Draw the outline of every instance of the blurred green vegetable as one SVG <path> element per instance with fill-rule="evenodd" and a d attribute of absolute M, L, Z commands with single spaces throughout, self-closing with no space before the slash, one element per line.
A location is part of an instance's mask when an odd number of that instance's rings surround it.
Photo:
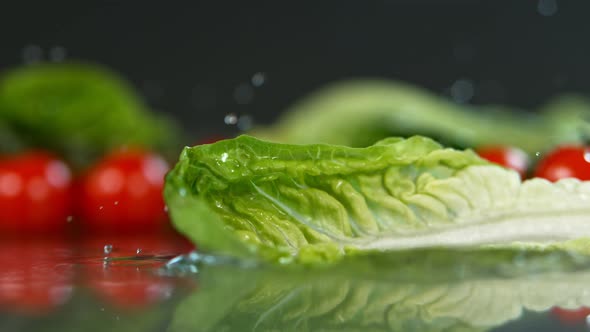
<path fill-rule="evenodd" d="M 324 143 L 360 147 L 368 146 L 385 137 L 421 135 L 430 137 L 447 146 L 462 148 L 471 148 L 486 145 L 503 145 L 519 147 L 530 154 L 547 151 L 556 145 L 563 143 L 585 141 L 590 135 L 590 102 L 580 97 L 565 96 L 553 101 L 539 113 L 528 113 L 521 110 L 495 106 L 480 107 L 460 105 L 416 87 L 398 82 L 379 80 L 361 80 L 337 83 L 322 89 L 292 106 L 276 124 L 266 128 L 257 128 L 249 134 L 265 139 L 288 143 Z"/>
<path fill-rule="evenodd" d="M 0 124 L 4 127 L 2 137 L 9 131 L 13 144 L 1 144 L 2 152 L 15 150 L 16 137 L 22 146 L 48 149 L 57 152 L 77 167 L 86 165 L 107 151 L 125 145 L 135 145 L 158 150 L 170 156 L 179 152 L 179 132 L 169 119 L 149 112 L 147 107 L 129 84 L 113 72 L 99 66 L 79 63 L 67 64 L 42 64 L 18 68 L 4 73 L 0 76 Z"/>

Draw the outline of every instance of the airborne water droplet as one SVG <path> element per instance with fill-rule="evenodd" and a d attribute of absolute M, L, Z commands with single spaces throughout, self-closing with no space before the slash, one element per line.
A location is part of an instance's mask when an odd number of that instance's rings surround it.
<path fill-rule="evenodd" d="M 470 101 L 474 95 L 474 90 L 473 81 L 466 79 L 459 79 L 453 83 L 450 89 L 450 93 L 452 98 L 458 103 L 465 103 Z"/>
<path fill-rule="evenodd" d="M 238 122 L 238 117 L 237 115 L 233 113 L 228 113 L 224 118 L 224 120 L 225 124 L 230 125 L 236 125 Z"/>
<path fill-rule="evenodd" d="M 103 250 L 104 254 L 108 255 L 109 254 L 112 252 L 113 246 L 110 244 L 108 244 L 104 246 Z"/>
<path fill-rule="evenodd" d="M 239 130 L 243 131 L 247 131 L 250 130 L 253 124 L 253 120 L 251 116 L 247 115 L 242 115 L 244 116 L 240 116 L 237 122 L 237 126 Z"/>
<path fill-rule="evenodd" d="M 539 0 L 537 5 L 537 9 L 538 13 L 542 15 L 547 17 L 552 16 L 557 13 L 558 7 L 557 2 L 554 0 Z"/>
<path fill-rule="evenodd" d="M 36 45 L 28 45 L 23 48 L 22 53 L 23 62 L 26 64 L 30 64 L 40 62 L 43 58 L 43 50 L 40 46 Z"/>
<path fill-rule="evenodd" d="M 50 61 L 57 62 L 61 62 L 65 60 L 66 56 L 67 53 L 65 48 L 60 46 L 54 46 L 56 47 L 52 47 L 49 51 L 49 57 Z"/>
<path fill-rule="evenodd" d="M 137 248 L 136 253 L 138 255 L 142 253 L 142 249 L 141 248 Z"/>
<path fill-rule="evenodd" d="M 254 74 L 251 79 L 251 82 L 254 87 L 259 87 L 263 85 L 265 83 L 266 79 L 266 74 L 262 72 L 258 72 Z"/>

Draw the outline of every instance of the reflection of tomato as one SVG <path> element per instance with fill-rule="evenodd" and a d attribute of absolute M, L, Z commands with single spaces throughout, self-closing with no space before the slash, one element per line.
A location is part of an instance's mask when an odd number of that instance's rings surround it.
<path fill-rule="evenodd" d="M 117 236 L 113 235 L 93 236 L 83 240 L 80 253 L 85 259 L 86 280 L 99 297 L 116 307 L 122 309 L 133 309 L 142 308 L 162 301 L 169 297 L 176 286 L 176 280 L 156 275 L 153 271 L 160 267 L 167 260 L 174 256 L 186 253 L 194 248 L 190 242 L 176 234 L 146 234 L 142 235 Z M 105 264 L 104 256 L 107 260 Z"/>
<path fill-rule="evenodd" d="M 0 159 L 0 231 L 17 231 L 21 232 L 62 230 L 71 219 L 71 176 L 70 169 L 61 161 L 44 152 L 29 152 L 11 157 Z"/>
<path fill-rule="evenodd" d="M 476 151 L 479 156 L 489 161 L 514 170 L 518 172 L 523 180 L 526 176 L 529 165 L 529 159 L 526 153 L 518 148 L 502 146 L 485 146 L 477 149 Z"/>
<path fill-rule="evenodd" d="M 127 150 L 111 153 L 91 168 L 81 182 L 78 200 L 78 206 L 84 227 L 94 230 L 123 231 L 131 231 L 136 232 L 159 229 L 165 224 L 166 218 L 165 206 L 162 194 L 164 182 L 164 177 L 169 168 L 166 162 L 159 155 L 139 150 Z"/>
<path fill-rule="evenodd" d="M 582 307 L 575 309 L 565 309 L 556 307 L 551 310 L 552 314 L 558 318 L 562 323 L 570 325 L 580 324 L 585 322 L 586 317 L 590 315 L 590 308 L 586 307 Z"/>
<path fill-rule="evenodd" d="M 87 276 L 90 287 L 96 292 L 98 296 L 118 308 L 125 309 L 131 309 L 140 308 L 163 301 L 170 296 L 174 288 L 173 282 L 132 265 L 121 265 L 114 263 L 110 265 L 96 265 L 87 269 L 91 274 Z"/>
<path fill-rule="evenodd" d="M 3 239 L 0 243 L 0 306 L 3 310 L 28 314 L 44 314 L 63 304 L 70 298 L 73 287 L 74 271 L 71 260 L 73 253 L 71 248 L 64 239 L 46 238 L 30 239 Z"/>

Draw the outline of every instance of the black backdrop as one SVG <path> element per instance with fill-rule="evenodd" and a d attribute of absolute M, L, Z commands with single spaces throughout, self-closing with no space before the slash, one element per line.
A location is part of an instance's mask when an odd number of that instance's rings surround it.
<path fill-rule="evenodd" d="M 251 115 L 256 122 L 270 122 L 295 99 L 330 81 L 354 77 L 384 77 L 405 80 L 428 88 L 437 93 L 450 93 L 453 84 L 473 89 L 473 98 L 469 92 L 458 97 L 472 103 L 504 103 L 532 109 L 552 96 L 565 91 L 590 93 L 589 2 L 559 1 L 554 0 L 508 1 L 409 0 L 360 1 L 207 1 L 100 1 L 50 1 L 2 3 L 0 11 L 0 70 L 40 58 L 58 60 L 64 57 L 98 62 L 114 68 L 132 81 L 156 110 L 173 113 L 196 136 L 229 129 L 223 123 L 224 115 L 231 112 Z"/>

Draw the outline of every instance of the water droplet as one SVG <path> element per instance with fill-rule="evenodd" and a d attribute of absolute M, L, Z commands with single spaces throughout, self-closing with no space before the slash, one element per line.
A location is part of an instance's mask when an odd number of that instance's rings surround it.
<path fill-rule="evenodd" d="M 556 0 L 539 0 L 537 5 L 537 9 L 538 13 L 542 15 L 547 17 L 552 16 L 557 13 L 558 7 Z"/>
<path fill-rule="evenodd" d="M 263 85 L 265 83 L 266 79 L 266 74 L 262 72 L 258 72 L 254 74 L 251 79 L 251 82 L 254 87 L 259 87 Z"/>
<path fill-rule="evenodd" d="M 169 209 L 167 205 L 164 206 L 164 211 L 167 212 L 169 211 Z"/>
<path fill-rule="evenodd" d="M 537 151 L 536 153 L 535 151 L 535 155 L 536 157 L 540 157 L 541 153 L 542 152 Z"/>
<path fill-rule="evenodd" d="M 474 95 L 474 90 L 473 81 L 466 79 L 459 79 L 453 83 L 450 89 L 450 93 L 452 98 L 458 103 L 465 103 L 472 99 Z"/>
<path fill-rule="evenodd" d="M 238 104 L 246 104 L 251 103 L 254 97 L 254 91 L 253 87 L 249 84 L 245 83 L 240 83 L 234 90 L 233 97 Z"/>
<path fill-rule="evenodd" d="M 71 216 L 67 216 L 66 221 L 67 223 L 71 223 L 73 220 L 73 216 L 69 215 Z"/>
<path fill-rule="evenodd" d="M 225 163 L 226 162 L 228 157 L 228 153 L 224 152 L 221 156 L 221 161 Z"/>
<path fill-rule="evenodd" d="M 584 160 L 589 163 L 590 163 L 590 150 L 585 150 L 584 155 Z"/>
<path fill-rule="evenodd" d="M 61 62 L 65 60 L 67 53 L 65 48 L 60 46 L 53 46 L 49 51 L 49 60 L 55 62 Z"/>
<path fill-rule="evenodd" d="M 183 197 L 187 195 L 187 190 L 184 188 L 180 188 L 179 191 L 179 195 Z"/>
<path fill-rule="evenodd" d="M 141 248 L 137 248 L 136 253 L 138 255 L 142 253 L 142 249 Z"/>
<path fill-rule="evenodd" d="M 119 203 L 119 201 L 115 201 L 114 204 L 114 205 L 118 205 Z"/>
<path fill-rule="evenodd" d="M 99 206 L 99 210 L 103 210 L 104 206 Z"/>
<path fill-rule="evenodd" d="M 234 113 L 228 113 L 224 118 L 224 120 L 225 124 L 230 125 L 236 125 L 238 122 L 238 116 Z"/>
<path fill-rule="evenodd" d="M 43 58 L 43 50 L 40 46 L 36 45 L 28 45 L 23 48 L 22 53 L 23 62 L 26 64 L 30 64 L 40 62 Z"/>
<path fill-rule="evenodd" d="M 108 244 L 104 246 L 103 250 L 104 254 L 108 255 L 109 254 L 112 252 L 113 248 L 114 247 L 110 244 Z M 105 261 L 107 258 L 108 257 L 105 257 Z"/>
<path fill-rule="evenodd" d="M 253 124 L 253 120 L 251 116 L 247 115 L 242 115 L 244 116 L 240 116 L 237 122 L 237 126 L 239 130 L 243 131 L 247 131 L 251 129 Z"/>

